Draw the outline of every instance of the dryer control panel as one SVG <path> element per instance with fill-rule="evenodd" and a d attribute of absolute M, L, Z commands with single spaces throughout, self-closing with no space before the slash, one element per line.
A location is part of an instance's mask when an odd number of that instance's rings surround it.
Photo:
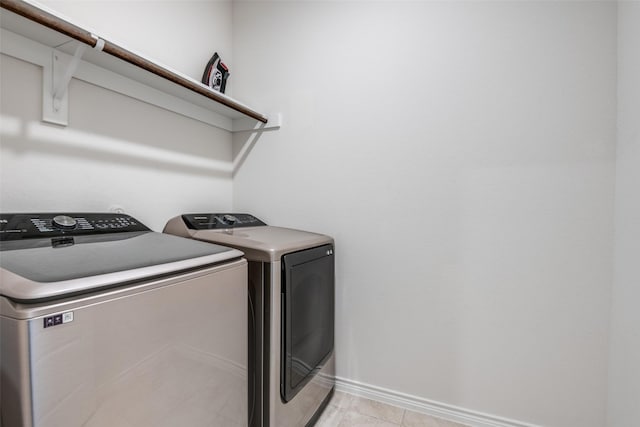
<path fill-rule="evenodd" d="M 252 215 L 244 213 L 210 213 L 206 214 L 183 214 L 182 218 L 188 228 L 197 230 L 220 229 L 225 229 L 246 227 L 265 226 L 264 222 Z"/>
<path fill-rule="evenodd" d="M 0 241 L 18 240 L 34 238 L 45 238 L 63 236 L 76 236 L 123 232 L 151 231 L 147 227 L 131 216 L 123 214 L 110 213 L 25 213 L 23 214 L 0 214 Z"/>

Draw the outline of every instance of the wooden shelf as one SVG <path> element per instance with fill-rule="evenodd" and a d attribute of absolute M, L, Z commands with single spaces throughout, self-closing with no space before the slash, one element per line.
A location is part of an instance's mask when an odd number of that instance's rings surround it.
<path fill-rule="evenodd" d="M 124 93 L 127 87 L 134 88 L 141 96 L 131 96 L 150 102 L 146 97 L 165 104 L 171 104 L 171 99 L 177 98 L 175 105 L 187 103 L 186 110 L 194 110 L 194 117 L 198 119 L 231 131 L 270 128 L 279 127 L 279 115 L 272 115 L 272 122 L 267 116 L 230 97 L 213 90 L 196 80 L 115 44 L 49 12 L 22 0 L 0 0 L 1 9 L 0 22 L 4 36 L 12 36 L 7 31 L 20 37 L 3 37 L 3 54 L 10 50 L 35 50 L 28 43 L 34 42 L 50 49 L 51 52 L 60 52 L 60 56 L 70 55 L 59 67 L 67 67 L 75 52 L 84 70 L 84 75 L 89 75 L 91 70 L 99 69 L 95 74 L 103 73 L 102 81 L 115 81 L 114 85 L 120 88 L 115 90 Z M 222 117 L 206 118 L 207 111 Z M 5 45 L 11 43 L 21 46 L 6 49 Z M 140 85 L 151 89 L 146 95 Z M 128 83 L 122 83 L 121 76 L 126 79 Z M 57 83 L 53 81 L 50 93 Z M 180 111 L 186 108 L 176 106 Z M 177 111 L 188 116 L 192 114 Z"/>

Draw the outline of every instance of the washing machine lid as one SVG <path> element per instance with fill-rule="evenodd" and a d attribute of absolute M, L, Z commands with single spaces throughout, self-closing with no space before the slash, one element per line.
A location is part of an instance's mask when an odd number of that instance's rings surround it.
<path fill-rule="evenodd" d="M 0 225 L 4 235 L 12 237 L 0 241 L 0 294 L 17 301 L 33 302 L 56 298 L 139 281 L 145 279 L 237 259 L 243 255 L 240 251 L 231 248 L 194 241 L 151 231 L 129 216 L 118 215 L 120 224 L 133 224 L 108 231 L 104 228 L 98 229 L 95 224 L 109 223 L 112 214 L 72 214 L 67 217 L 95 226 L 92 231 L 88 227 L 63 229 L 53 226 L 51 221 L 56 214 L 47 215 L 39 214 L 36 222 L 34 214 L 16 214 L 21 216 L 2 214 L 0 218 Z M 41 220 L 46 224 L 39 229 L 33 224 L 42 224 Z"/>
<path fill-rule="evenodd" d="M 250 214 L 239 214 L 235 213 L 215 214 L 209 213 L 205 214 L 184 214 L 169 221 L 165 227 L 165 233 L 169 233 L 232 247 L 241 250 L 249 261 L 271 262 L 279 261 L 284 254 L 333 243 L 333 239 L 326 235 L 283 227 L 269 226 Z"/>

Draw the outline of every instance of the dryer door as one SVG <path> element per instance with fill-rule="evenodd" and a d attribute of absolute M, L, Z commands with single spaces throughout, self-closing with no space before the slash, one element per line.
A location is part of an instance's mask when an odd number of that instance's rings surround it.
<path fill-rule="evenodd" d="M 282 322 L 281 397 L 286 402 L 290 401 L 321 368 L 332 353 L 334 345 L 335 287 L 335 275 L 333 245 L 325 245 L 319 247 L 288 254 L 282 256 Z"/>

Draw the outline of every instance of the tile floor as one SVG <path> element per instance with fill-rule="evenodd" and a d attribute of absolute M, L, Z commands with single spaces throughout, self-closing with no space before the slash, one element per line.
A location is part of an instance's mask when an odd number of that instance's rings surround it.
<path fill-rule="evenodd" d="M 436 418 L 375 401 L 340 392 L 336 392 L 317 422 L 316 427 L 401 427 L 467 427 L 461 424 Z"/>

